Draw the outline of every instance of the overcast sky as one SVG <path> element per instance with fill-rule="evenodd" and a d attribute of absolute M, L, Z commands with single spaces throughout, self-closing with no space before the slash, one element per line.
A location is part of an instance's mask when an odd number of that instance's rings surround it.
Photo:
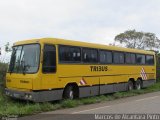
<path fill-rule="evenodd" d="M 156 34 L 160 39 L 160 4 L 160 0 L 0 0 L 0 47 L 3 47 L 6 42 L 12 43 L 21 40 L 36 38 L 52 37 L 57 38 L 61 38 L 75 40 L 105 44 L 113 43 L 115 35 L 116 35 L 129 29 L 135 29 L 138 31 L 151 32 Z"/>

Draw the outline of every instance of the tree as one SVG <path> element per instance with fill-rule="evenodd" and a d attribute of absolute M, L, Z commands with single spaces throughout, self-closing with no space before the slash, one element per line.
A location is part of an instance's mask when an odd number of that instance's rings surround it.
<path fill-rule="evenodd" d="M 9 42 L 7 42 L 5 46 L 5 52 L 7 52 L 7 53 L 12 51 L 11 47 L 10 46 Z"/>
<path fill-rule="evenodd" d="M 9 55 L 12 50 L 11 46 L 10 45 L 8 41 L 4 46 L 4 49 L 3 54 L 0 47 L 0 56 L 1 54 L 0 62 L 5 63 L 6 61 L 6 55 L 7 57 L 8 53 Z"/>
<path fill-rule="evenodd" d="M 123 44 L 126 46 L 124 47 L 131 48 L 135 48 L 139 49 L 152 50 L 159 48 L 160 44 L 160 41 L 157 36 L 153 33 L 145 32 L 147 33 L 143 32 L 138 32 L 135 30 L 128 30 L 123 33 L 121 33 L 116 36 L 115 37 L 115 42 L 120 42 L 118 43 Z"/>

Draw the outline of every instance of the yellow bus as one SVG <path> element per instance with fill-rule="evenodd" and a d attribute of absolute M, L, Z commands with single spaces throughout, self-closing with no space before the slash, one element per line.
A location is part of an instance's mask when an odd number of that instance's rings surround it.
<path fill-rule="evenodd" d="M 7 96 L 14 98 L 32 101 L 37 102 L 41 102 L 57 100 L 63 99 L 71 99 L 98 95 L 116 92 L 119 91 L 125 91 L 135 89 L 140 89 L 156 83 L 156 64 L 155 53 L 150 51 L 139 50 L 119 47 L 88 43 L 54 38 L 43 38 L 41 39 L 37 39 L 21 41 L 14 43 L 9 68 L 6 77 L 6 87 L 5 92 Z"/>

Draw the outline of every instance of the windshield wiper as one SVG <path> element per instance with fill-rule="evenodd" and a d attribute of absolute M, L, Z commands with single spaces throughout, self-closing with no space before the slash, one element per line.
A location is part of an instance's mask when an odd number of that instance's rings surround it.
<path fill-rule="evenodd" d="M 9 67 L 9 73 L 11 74 L 13 72 L 14 68 L 14 62 L 12 62 Z"/>
<path fill-rule="evenodd" d="M 26 68 L 25 61 L 21 61 L 22 67 L 23 65 L 22 70 L 22 71 L 25 76 L 26 71 Z"/>
<path fill-rule="evenodd" d="M 24 65 L 23 68 L 23 73 L 25 76 L 26 72 L 27 65 Z"/>
<path fill-rule="evenodd" d="M 28 65 L 24 65 L 23 68 L 23 74 L 25 75 L 28 68 L 30 68 L 30 66 Z"/>
<path fill-rule="evenodd" d="M 23 60 L 21 60 L 19 66 L 21 69 L 23 74 L 25 75 L 26 73 L 26 68 L 25 61 Z M 23 56 L 24 56 L 24 55 L 23 54 Z M 22 56 L 22 58 L 23 58 L 23 57 Z"/>

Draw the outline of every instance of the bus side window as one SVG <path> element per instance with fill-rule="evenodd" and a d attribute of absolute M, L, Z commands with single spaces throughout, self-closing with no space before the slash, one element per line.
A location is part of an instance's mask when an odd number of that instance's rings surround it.
<path fill-rule="evenodd" d="M 60 45 L 59 48 L 59 61 L 63 63 L 80 63 L 81 61 L 81 48 L 79 47 L 70 46 L 66 46 Z"/>
<path fill-rule="evenodd" d="M 115 64 L 124 64 L 124 53 L 122 52 L 114 52 L 113 56 L 113 60 Z"/>
<path fill-rule="evenodd" d="M 98 50 L 96 49 L 87 48 L 83 48 L 82 52 L 83 54 L 83 62 L 86 63 L 98 63 Z"/>
<path fill-rule="evenodd" d="M 55 46 L 51 45 L 46 45 L 44 46 L 43 57 L 43 68 L 42 69 L 43 73 L 52 73 L 56 72 L 56 51 Z"/>
<path fill-rule="evenodd" d="M 145 64 L 145 55 L 139 54 L 137 54 L 136 57 L 136 63 L 142 65 L 140 64 Z"/>
<path fill-rule="evenodd" d="M 100 49 L 99 55 L 100 59 L 99 57 L 100 61 L 100 63 L 103 64 L 107 64 L 112 63 L 112 52 L 111 51 L 101 50 Z"/>
<path fill-rule="evenodd" d="M 136 64 L 136 55 L 133 53 L 131 53 L 131 64 Z"/>
<path fill-rule="evenodd" d="M 136 62 L 136 58 L 134 53 L 126 53 L 125 56 L 125 62 L 128 64 L 135 64 Z"/>
<path fill-rule="evenodd" d="M 146 55 L 146 64 L 149 65 L 154 65 L 154 56 L 150 55 Z"/>

